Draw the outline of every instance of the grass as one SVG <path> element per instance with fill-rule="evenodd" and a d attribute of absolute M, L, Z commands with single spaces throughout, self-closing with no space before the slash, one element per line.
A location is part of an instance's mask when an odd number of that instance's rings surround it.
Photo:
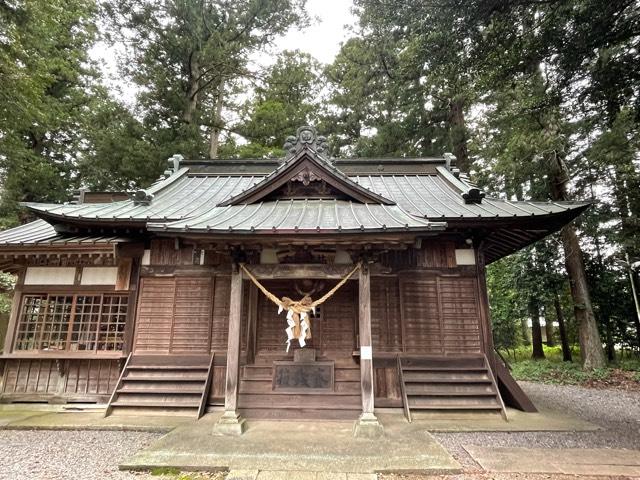
<path fill-rule="evenodd" d="M 156 476 L 168 480 L 222 480 L 226 476 L 225 472 L 208 473 L 204 472 L 181 472 L 178 468 L 170 467 L 156 467 L 149 472 L 152 476 Z"/>
<path fill-rule="evenodd" d="M 578 351 L 572 351 L 574 362 L 563 362 L 561 347 L 545 347 L 545 360 L 531 360 L 531 348 L 522 347 L 510 352 L 505 357 L 512 367 L 512 374 L 515 379 L 552 384 L 587 385 L 612 387 L 617 384 L 626 385 L 640 382 L 640 359 L 625 359 L 619 360 L 605 368 L 588 371 L 583 370 L 579 362 L 580 355 Z"/>

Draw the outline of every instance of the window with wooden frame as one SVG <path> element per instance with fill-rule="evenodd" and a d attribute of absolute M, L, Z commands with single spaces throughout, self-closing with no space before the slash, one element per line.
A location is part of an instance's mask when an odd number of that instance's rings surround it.
<path fill-rule="evenodd" d="M 14 350 L 62 351 L 71 352 L 110 352 L 123 350 L 125 328 L 128 309 L 128 295 L 107 293 L 62 295 L 58 294 L 25 294 L 22 298 L 22 306 L 19 317 Z"/>

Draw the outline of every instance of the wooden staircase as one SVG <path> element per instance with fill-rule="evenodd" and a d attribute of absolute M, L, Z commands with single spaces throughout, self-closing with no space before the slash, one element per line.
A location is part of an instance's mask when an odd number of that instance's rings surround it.
<path fill-rule="evenodd" d="M 124 367 L 116 387 L 108 403 L 105 415 L 119 414 L 123 415 L 154 414 L 190 415 L 200 417 L 205 411 L 210 386 L 213 363 L 213 356 L 140 356 L 130 355 Z"/>
<path fill-rule="evenodd" d="M 359 366 L 353 362 L 336 363 L 334 371 L 334 387 L 332 391 L 313 390 L 279 391 L 273 389 L 273 362 L 260 363 L 258 359 L 255 364 L 245 365 L 242 369 L 238 403 L 240 412 L 245 418 L 278 419 L 286 420 L 296 419 L 352 420 L 357 419 L 362 410 Z"/>
<path fill-rule="evenodd" d="M 408 421 L 412 422 L 412 411 L 448 412 L 491 412 L 500 413 L 506 420 L 506 413 L 495 380 L 485 356 L 484 355 L 459 357 L 397 356 L 398 368 L 404 411 Z"/>

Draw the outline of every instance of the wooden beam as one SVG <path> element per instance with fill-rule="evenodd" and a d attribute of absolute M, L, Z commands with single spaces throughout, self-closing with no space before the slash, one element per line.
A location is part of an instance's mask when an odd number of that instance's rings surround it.
<path fill-rule="evenodd" d="M 374 394 L 373 361 L 371 326 L 371 306 L 370 273 L 368 264 L 363 264 L 359 271 L 359 330 L 360 352 L 361 389 L 362 413 L 354 429 L 354 434 L 361 437 L 376 438 L 382 434 L 382 428 L 374 414 Z"/>
<path fill-rule="evenodd" d="M 319 279 L 334 279 L 341 280 L 354 269 L 354 264 L 343 265 L 313 264 L 282 264 L 268 265 L 247 265 L 247 267 L 256 278 L 265 280 L 280 279 L 306 279 L 310 278 Z M 372 264 L 368 266 L 371 274 L 386 274 L 390 273 L 390 269 L 386 268 L 379 264 Z M 248 279 L 248 277 L 245 273 L 243 278 Z"/>
<path fill-rule="evenodd" d="M 249 289 L 247 329 L 247 363 L 253 363 L 255 358 L 257 333 L 257 323 L 258 301 L 258 294 L 259 292 L 257 288 L 254 284 L 250 284 Z"/>
<path fill-rule="evenodd" d="M 359 270 L 359 328 L 360 350 L 361 387 L 362 399 L 362 413 L 373 413 L 374 409 L 373 372 L 372 358 L 373 360 L 371 328 L 371 308 L 370 285 L 370 273 L 366 265 Z"/>
<path fill-rule="evenodd" d="M 231 276 L 228 339 L 226 366 L 225 399 L 224 414 L 215 425 L 214 430 L 224 435 L 239 435 L 243 433 L 245 428 L 245 422 L 238 414 L 239 369 L 241 342 L 241 326 L 243 290 L 243 281 L 240 269 L 235 265 Z"/>
<path fill-rule="evenodd" d="M 21 306 L 21 299 L 22 297 L 25 274 L 26 270 L 23 268 L 18 272 L 17 276 L 18 276 L 13 294 L 11 310 L 3 348 L 3 353 L 8 354 L 12 352 L 13 344 L 16 334 L 17 326 L 19 321 L 19 317 Z"/>

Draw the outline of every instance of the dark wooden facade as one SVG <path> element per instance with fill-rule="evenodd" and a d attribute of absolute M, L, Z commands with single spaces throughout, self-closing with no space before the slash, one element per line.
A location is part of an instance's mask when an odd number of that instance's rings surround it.
<path fill-rule="evenodd" d="M 108 402 L 108 413 L 134 413 L 158 409 L 200 415 L 209 408 L 225 407 L 224 421 L 240 423 L 240 416 L 271 418 L 358 418 L 375 421 L 374 408 L 404 408 L 409 420 L 413 410 L 504 410 L 498 386 L 511 404 L 530 411 L 533 407 L 494 356 L 484 275 L 486 264 L 557 229 L 584 209 L 585 205 L 520 203 L 486 199 L 455 172 L 448 159 L 335 162 L 323 157 L 321 141 L 300 131 L 288 158 L 275 170 L 268 161 L 176 165 L 168 177 L 150 190 L 136 193 L 132 200 L 64 206 L 28 205 L 42 220 L 0 234 L 2 267 L 19 275 L 2 362 L 0 401 Z M 241 262 L 276 296 L 298 298 L 311 288 L 318 299 L 358 264 L 361 270 L 315 312 L 306 350 L 315 353 L 305 358 L 295 341 L 286 353 L 285 319 L 239 268 Z"/>

